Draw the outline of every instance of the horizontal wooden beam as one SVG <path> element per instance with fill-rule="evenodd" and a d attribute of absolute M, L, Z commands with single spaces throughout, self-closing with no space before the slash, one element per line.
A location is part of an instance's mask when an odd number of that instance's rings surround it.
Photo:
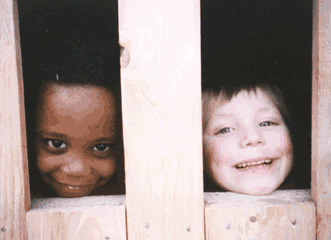
<path fill-rule="evenodd" d="M 44 199 L 35 199 L 32 203 L 32 209 L 26 214 L 28 230 L 28 240 L 34 240 L 57 239 L 70 240 L 76 239 L 79 240 L 126 240 L 125 201 L 125 196 L 103 196 L 101 197 L 88 197 L 68 199 L 64 198 Z"/>
<path fill-rule="evenodd" d="M 277 191 L 265 196 L 251 196 L 229 192 L 225 193 L 205 193 L 205 216 L 206 240 L 237 239 L 246 240 L 257 239 L 280 240 L 315 240 L 316 236 L 316 226 L 315 205 L 308 191 L 300 190 L 288 190 L 286 191 Z"/>
<path fill-rule="evenodd" d="M 286 191 L 278 191 L 266 196 L 251 196 L 229 192 L 225 193 L 204 193 L 205 211 L 206 240 L 231 239 L 246 239 L 307 240 L 315 239 L 316 231 L 315 205 L 308 191 L 302 190 L 288 190 Z M 27 214 L 29 240 L 56 239 L 86 239 L 90 240 L 111 239 L 126 240 L 125 202 L 125 196 L 103 196 L 101 197 L 88 197 L 72 199 L 59 198 L 49 199 L 35 199 L 32 203 L 32 208 Z"/>

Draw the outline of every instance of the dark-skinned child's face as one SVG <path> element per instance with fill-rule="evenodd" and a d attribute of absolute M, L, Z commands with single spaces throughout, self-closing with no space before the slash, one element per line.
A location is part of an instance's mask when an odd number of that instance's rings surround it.
<path fill-rule="evenodd" d="M 115 97 L 111 92 L 101 87 L 96 87 L 89 85 L 67 85 L 54 83 L 50 83 L 45 86 L 43 90 L 40 102 L 40 106 L 37 112 L 37 166 L 41 173 L 45 182 L 49 184 L 60 197 L 79 197 L 91 194 L 95 189 L 100 187 L 107 183 L 114 173 L 116 169 L 116 164 L 120 155 L 117 145 L 120 139 L 120 127 L 117 120 L 118 114 Z"/>

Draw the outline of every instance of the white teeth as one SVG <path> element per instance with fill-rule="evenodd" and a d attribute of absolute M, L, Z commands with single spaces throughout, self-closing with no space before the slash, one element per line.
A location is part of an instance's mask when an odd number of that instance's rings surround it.
<path fill-rule="evenodd" d="M 272 162 L 272 160 L 268 159 L 270 160 L 262 160 L 255 162 L 250 162 L 236 165 L 237 168 L 244 168 L 248 166 L 251 166 L 264 164 L 268 164 Z"/>
<path fill-rule="evenodd" d="M 78 187 L 70 186 L 69 185 L 69 189 L 78 189 Z"/>

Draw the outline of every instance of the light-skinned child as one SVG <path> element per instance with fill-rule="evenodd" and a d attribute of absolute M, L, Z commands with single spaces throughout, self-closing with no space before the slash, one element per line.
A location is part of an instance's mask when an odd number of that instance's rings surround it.
<path fill-rule="evenodd" d="M 293 147 L 290 130 L 290 117 L 281 92 L 275 85 L 262 81 L 257 81 L 243 77 L 233 80 L 222 82 L 214 82 L 212 86 L 203 90 L 203 134 L 204 166 L 206 178 L 210 178 L 220 191 L 230 191 L 252 195 L 263 195 L 268 194 L 280 187 L 290 172 L 293 162 Z"/>
<path fill-rule="evenodd" d="M 32 84 L 39 86 L 35 92 L 36 106 L 34 125 L 30 127 L 33 137 L 33 147 L 30 152 L 30 178 L 32 193 L 32 197 L 80 197 L 90 195 L 124 194 L 122 137 L 121 122 L 121 111 L 119 79 L 119 46 L 112 46 L 108 42 L 104 45 L 96 38 L 95 41 L 68 41 L 63 45 L 62 53 L 45 62 L 45 67 L 36 76 Z"/>

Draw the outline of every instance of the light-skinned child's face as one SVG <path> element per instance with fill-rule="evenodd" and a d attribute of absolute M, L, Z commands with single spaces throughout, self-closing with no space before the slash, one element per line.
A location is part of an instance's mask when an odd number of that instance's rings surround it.
<path fill-rule="evenodd" d="M 269 97 L 259 89 L 255 92 L 241 91 L 228 102 L 224 102 L 220 97 L 209 102 L 206 116 L 208 120 L 204 132 L 204 150 L 206 166 L 214 179 L 221 187 L 227 190 L 245 194 L 258 195 L 268 194 L 277 189 L 286 178 L 292 166 L 293 156 L 292 145 L 290 135 L 281 115 L 276 107 Z"/>
<path fill-rule="evenodd" d="M 103 88 L 86 85 L 82 86 L 76 85 L 48 84 L 44 89 L 41 98 L 41 103 L 37 115 L 37 165 L 42 174 L 43 178 L 55 191 L 61 197 L 79 197 L 89 195 L 92 191 L 106 183 L 111 178 L 115 171 L 116 163 L 119 153 L 117 145 L 120 139 L 119 125 L 117 123 L 116 101 L 112 93 Z"/>

